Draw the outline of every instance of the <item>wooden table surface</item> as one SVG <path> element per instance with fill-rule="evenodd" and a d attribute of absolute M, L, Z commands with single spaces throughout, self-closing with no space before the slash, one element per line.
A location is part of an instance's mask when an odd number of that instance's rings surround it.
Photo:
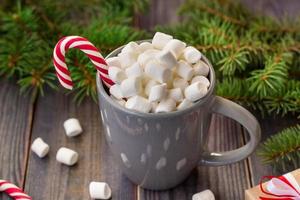
<path fill-rule="evenodd" d="M 36 200 L 75 200 L 90 199 L 88 191 L 88 185 L 90 181 L 103 181 L 108 182 L 112 189 L 112 199 L 129 200 L 186 200 L 190 200 L 193 194 L 208 188 L 214 192 L 217 200 L 244 200 L 244 190 L 258 184 L 261 176 L 274 174 L 268 166 L 263 166 L 255 153 L 246 160 L 231 165 L 219 167 L 197 167 L 183 183 L 174 189 L 160 192 L 145 190 L 131 183 L 122 173 L 114 161 L 105 141 L 97 104 L 88 99 L 78 106 L 72 100 L 72 95 L 67 96 L 62 92 L 47 91 L 44 97 L 38 97 L 33 101 L 28 97 L 20 95 L 20 91 L 14 80 L 0 80 L 0 178 L 8 180 L 21 187 Z M 247 139 L 247 133 L 240 125 L 229 119 L 215 115 L 213 119 L 209 133 L 209 150 L 222 151 L 236 148 L 244 144 Z M 295 124 L 297 119 L 290 117 L 274 119 L 270 117 L 262 119 L 258 117 L 262 128 L 263 140 L 278 131 L 287 126 Z M 63 146 L 79 151 L 80 157 L 78 164 L 72 167 L 67 167 L 56 162 L 55 157 L 57 149 Z M 167 5 L 164 1 L 155 0 L 155 6 L 161 8 L 158 12 L 164 15 L 160 18 L 153 14 L 153 7 L 147 16 L 140 19 L 140 23 L 157 24 L 157 19 L 165 19 L 164 23 L 174 20 L 174 14 L 169 10 L 164 11 L 163 7 Z M 63 127 L 63 121 L 71 117 L 76 117 L 81 121 L 84 131 L 81 136 L 74 138 L 66 138 Z M 40 159 L 30 151 L 30 146 L 33 140 L 38 137 L 42 137 L 51 147 L 49 155 L 45 159 Z M 168 1 L 174 3 L 171 7 L 176 7 L 182 0 Z M 6 195 L 0 194 L 0 199 L 6 200 L 10 199 Z"/>

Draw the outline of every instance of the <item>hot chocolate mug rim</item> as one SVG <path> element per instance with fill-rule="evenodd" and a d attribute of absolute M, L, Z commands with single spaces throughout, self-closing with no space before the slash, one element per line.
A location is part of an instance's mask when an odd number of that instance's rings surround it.
<path fill-rule="evenodd" d="M 211 64 L 207 58 L 202 54 L 201 59 L 203 61 L 208 65 L 209 69 L 209 77 L 210 85 L 208 89 L 207 94 L 202 98 L 193 103 L 194 104 L 182 110 L 178 110 L 164 113 L 144 113 L 129 109 L 126 108 L 118 103 L 109 96 L 107 92 L 103 95 L 106 100 L 110 102 L 113 106 L 129 114 L 133 114 L 138 116 L 152 118 L 167 118 L 171 116 L 175 116 L 184 114 L 189 112 L 197 107 L 201 104 L 206 103 L 210 98 L 210 96 L 214 94 L 215 82 L 216 82 L 215 73 L 215 72 Z M 108 54 L 105 58 L 106 59 L 112 57 L 112 55 L 116 56 L 116 52 L 120 52 L 120 50 L 124 48 L 125 45 L 124 45 L 117 48 Z M 137 43 L 147 42 L 151 42 L 151 40 L 148 39 L 144 40 L 134 41 Z M 103 84 L 100 84 L 100 87 L 104 90 L 102 91 L 106 91 L 104 87 L 103 88 Z M 97 80 L 99 78 L 98 74 L 97 76 Z"/>

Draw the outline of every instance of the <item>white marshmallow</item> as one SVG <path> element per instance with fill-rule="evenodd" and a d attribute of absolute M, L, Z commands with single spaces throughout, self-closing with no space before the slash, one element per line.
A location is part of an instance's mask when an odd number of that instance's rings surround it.
<path fill-rule="evenodd" d="M 155 113 L 156 107 L 157 109 L 158 103 L 156 102 L 151 102 L 151 110 L 149 110 L 153 113 Z"/>
<path fill-rule="evenodd" d="M 183 96 L 182 91 L 180 88 L 174 88 L 170 90 L 169 91 L 169 98 L 171 98 L 177 102 L 179 102 L 183 100 Z"/>
<path fill-rule="evenodd" d="M 89 185 L 89 189 L 90 197 L 93 199 L 109 199 L 111 196 L 111 189 L 107 183 L 103 182 L 91 182 Z"/>
<path fill-rule="evenodd" d="M 214 194 L 213 194 L 211 190 L 204 190 L 204 191 L 197 193 L 192 196 L 192 200 L 215 200 Z"/>
<path fill-rule="evenodd" d="M 117 99 L 121 99 L 123 98 L 122 89 L 121 91 L 121 86 L 119 84 L 116 84 L 112 85 L 109 89 L 110 94 L 115 98 Z"/>
<path fill-rule="evenodd" d="M 149 42 L 143 42 L 139 44 L 139 48 L 141 53 L 145 52 L 146 50 L 153 49 L 154 48 L 152 44 Z"/>
<path fill-rule="evenodd" d="M 160 64 L 164 65 L 166 67 L 171 69 L 175 67 L 177 67 L 178 64 L 176 59 L 173 54 L 169 51 L 163 51 L 157 55 L 156 58 Z"/>
<path fill-rule="evenodd" d="M 127 52 L 122 52 L 119 54 L 118 55 L 119 59 L 120 57 L 121 66 L 122 68 L 126 68 L 132 65 L 136 62 L 137 58 L 137 54 L 133 52 L 129 52 L 131 51 Z"/>
<path fill-rule="evenodd" d="M 142 82 L 140 77 L 130 77 L 126 79 L 121 83 L 121 87 L 122 95 L 127 98 L 128 97 L 134 96 L 141 93 L 142 91 Z"/>
<path fill-rule="evenodd" d="M 122 99 L 117 99 L 113 96 L 111 94 L 111 98 L 116 102 L 122 106 L 125 106 L 126 101 Z"/>
<path fill-rule="evenodd" d="M 173 99 L 169 98 L 165 99 L 162 99 L 164 100 L 160 101 L 156 108 L 155 112 L 157 113 L 168 112 L 174 111 L 176 107 L 176 103 Z"/>
<path fill-rule="evenodd" d="M 151 79 L 146 83 L 144 91 L 147 96 L 149 96 L 151 88 L 156 85 L 158 85 L 158 82 L 152 79 Z"/>
<path fill-rule="evenodd" d="M 207 94 L 207 87 L 203 84 L 201 82 L 198 82 L 194 83 L 187 87 L 184 92 L 186 98 L 191 101 L 196 101 L 203 97 Z"/>
<path fill-rule="evenodd" d="M 176 69 L 177 74 L 181 77 L 188 81 L 189 80 L 193 77 L 194 73 L 193 68 L 186 62 L 182 60 L 180 60 L 179 63 L 178 67 Z"/>
<path fill-rule="evenodd" d="M 153 79 L 161 83 L 165 83 L 171 78 L 171 74 L 172 74 L 171 70 L 166 67 L 161 65 L 156 62 L 148 62 L 145 67 L 145 73 Z"/>
<path fill-rule="evenodd" d="M 207 87 L 209 87 L 210 83 L 210 81 L 204 76 L 195 76 L 191 81 L 192 84 L 196 82 L 200 82 L 206 86 Z"/>
<path fill-rule="evenodd" d="M 106 64 L 107 62 L 108 66 L 121 67 L 121 65 L 120 58 L 118 57 L 111 57 L 106 59 Z"/>
<path fill-rule="evenodd" d="M 45 157 L 48 153 L 50 148 L 48 144 L 46 143 L 39 137 L 40 138 L 36 138 L 33 142 L 31 146 L 31 150 L 35 153 L 41 158 Z"/>
<path fill-rule="evenodd" d="M 173 87 L 176 88 L 181 88 L 179 89 L 183 90 L 189 85 L 187 81 L 185 79 L 179 78 L 175 78 L 173 82 Z"/>
<path fill-rule="evenodd" d="M 78 153 L 70 149 L 63 147 L 61 148 L 57 151 L 56 158 L 57 161 L 66 165 L 71 166 L 75 164 L 78 160 Z"/>
<path fill-rule="evenodd" d="M 141 112 L 148 113 L 151 109 L 151 105 L 149 101 L 145 98 L 140 96 L 132 96 L 134 97 L 130 97 L 127 101 L 125 105 L 126 108 Z"/>
<path fill-rule="evenodd" d="M 69 137 L 73 137 L 79 135 L 81 132 L 82 134 L 82 128 L 78 119 L 74 118 L 69 118 L 71 119 L 66 120 L 63 125 L 67 136 Z"/>
<path fill-rule="evenodd" d="M 177 106 L 177 110 L 181 110 L 191 106 L 192 105 L 194 104 L 190 101 L 186 99 L 185 99 Z"/>
<path fill-rule="evenodd" d="M 198 62 L 201 58 L 201 54 L 200 51 L 199 51 L 195 48 L 191 46 L 190 46 L 186 48 L 185 48 L 183 52 L 183 56 L 186 61 L 191 64 Z"/>
<path fill-rule="evenodd" d="M 195 75 L 199 75 L 206 76 L 209 74 L 209 66 L 201 60 L 199 61 L 193 66 L 194 72 Z"/>
<path fill-rule="evenodd" d="M 139 45 L 135 42 L 131 42 L 133 41 L 130 42 L 124 46 L 124 47 L 121 52 L 131 52 L 136 54 L 140 53 Z"/>
<path fill-rule="evenodd" d="M 171 40 L 167 43 L 163 49 L 165 51 L 171 51 L 177 60 L 179 58 L 186 46 L 186 43 L 183 42 L 177 39 L 173 39 Z"/>
<path fill-rule="evenodd" d="M 111 80 L 118 84 L 120 84 L 125 78 L 126 80 L 126 76 L 123 70 L 117 67 L 111 66 L 108 69 L 108 74 Z"/>
<path fill-rule="evenodd" d="M 148 98 L 150 102 L 159 101 L 165 97 L 167 93 L 167 84 L 164 83 L 164 84 L 157 85 L 153 86 L 150 90 L 149 98 Z"/>
<path fill-rule="evenodd" d="M 138 77 L 143 75 L 143 71 L 140 66 L 139 63 L 135 62 L 137 63 L 135 63 L 131 66 L 125 69 L 127 70 L 125 71 L 128 78 L 129 77 Z"/>
<path fill-rule="evenodd" d="M 163 49 L 166 44 L 171 40 L 174 38 L 170 35 L 164 33 L 158 32 L 156 32 L 152 40 L 152 44 L 155 48 L 159 49 Z"/>
<path fill-rule="evenodd" d="M 140 65 L 140 66 L 144 67 L 149 61 L 151 61 L 155 60 L 156 55 L 160 52 L 159 51 L 154 49 L 150 49 L 148 50 L 147 50 L 143 53 L 138 56 L 137 61 Z"/>

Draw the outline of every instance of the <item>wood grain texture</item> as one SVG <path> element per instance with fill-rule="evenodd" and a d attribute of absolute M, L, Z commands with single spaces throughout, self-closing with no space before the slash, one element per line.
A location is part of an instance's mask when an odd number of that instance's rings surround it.
<path fill-rule="evenodd" d="M 28 170 L 25 189 L 34 199 L 53 200 L 75 200 L 90 199 L 88 190 L 88 186 L 91 181 L 103 181 L 108 182 L 112 189 L 113 195 L 113 199 L 135 199 L 135 188 L 127 179 L 123 177 L 117 165 L 112 161 L 112 157 L 102 135 L 102 127 L 100 119 L 100 113 L 96 104 L 91 101 L 86 101 L 79 106 L 76 106 L 71 99 L 63 94 L 51 91 L 48 91 L 46 97 L 38 99 L 32 135 L 32 140 L 39 137 L 43 138 L 50 146 L 50 154 L 42 160 L 32 153 L 30 155 Z M 64 146 L 73 149 L 79 153 L 79 162 L 73 167 L 64 166 L 56 161 L 56 153 L 59 148 Z M 63 123 L 66 119 L 74 117 L 79 119 L 84 130 L 83 134 L 77 137 L 69 138 L 64 134 Z"/>
<path fill-rule="evenodd" d="M 225 200 L 240 200 L 244 198 L 244 189 L 250 187 L 250 181 L 247 161 L 245 160 L 231 165 L 218 167 L 210 167 L 202 166 L 195 169 L 185 182 L 173 189 L 168 191 L 159 192 L 143 190 L 144 189 L 139 188 L 139 199 L 146 200 L 187 200 L 191 199 L 193 194 L 209 188 L 214 192 L 216 199 Z M 244 132 L 242 127 L 231 119 L 227 119 L 218 115 L 214 115 L 209 133 L 209 142 L 208 144 L 209 150 L 218 152 L 235 149 L 243 145 L 243 137 Z"/>
<path fill-rule="evenodd" d="M 27 160 L 28 148 L 30 137 L 30 131 L 31 123 L 33 112 L 33 105 L 28 97 L 25 97 L 20 94 L 18 86 L 15 84 L 15 80 L 7 81 L 2 80 L 0 83 L 0 100 L 1 104 L 0 109 L 0 179 L 5 179 L 23 188 L 24 176 L 26 169 Z M 8 197 L 0 193 L 0 199 L 4 200 L 9 199 Z"/>

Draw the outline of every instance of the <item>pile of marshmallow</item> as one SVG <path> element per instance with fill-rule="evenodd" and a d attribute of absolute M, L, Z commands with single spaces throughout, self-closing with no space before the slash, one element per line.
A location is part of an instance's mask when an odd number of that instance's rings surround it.
<path fill-rule="evenodd" d="M 106 61 L 109 66 L 108 71 L 109 78 L 116 83 L 110 87 L 109 91 L 113 99 L 126 108 L 141 112 L 146 112 L 159 113 L 170 112 L 187 108 L 207 94 L 210 83 L 207 77 L 209 73 L 209 66 L 201 59 L 202 55 L 197 49 L 181 41 L 161 32 L 157 32 L 152 39 L 152 43 L 148 42 L 143 42 L 139 44 L 132 42 L 128 43 L 116 57 L 109 57 Z"/>
<path fill-rule="evenodd" d="M 108 184 L 104 182 L 93 182 L 95 181 L 89 183 L 89 192 L 92 199 L 109 199 L 111 196 L 111 190 Z M 56 156 L 56 160 L 61 163 L 70 166 L 72 166 L 76 164 L 78 160 L 79 156 L 77 152 L 71 149 L 64 147 L 62 147 L 57 151 Z M 70 137 L 74 137 L 80 135 L 83 131 L 81 126 L 79 120 L 74 118 L 70 118 L 64 122 L 64 128 L 67 136 Z M 50 149 L 49 145 L 45 142 L 44 142 L 42 138 L 39 137 L 34 140 L 31 146 L 31 149 L 38 157 L 43 158 L 48 154 Z"/>

